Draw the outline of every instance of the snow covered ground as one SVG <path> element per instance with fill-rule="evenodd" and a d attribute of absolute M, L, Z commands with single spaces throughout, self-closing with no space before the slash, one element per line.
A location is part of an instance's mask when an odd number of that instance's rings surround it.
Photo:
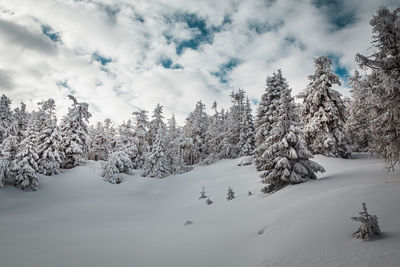
<path fill-rule="evenodd" d="M 159 179 L 144 178 L 137 175 L 125 175 L 123 184 L 114 185 L 104 182 L 100 176 L 99 162 L 90 162 L 85 166 L 65 171 L 60 175 L 49 177 L 40 176 L 40 190 L 35 192 L 23 192 L 10 186 L 0 190 L 0 266 L 8 267 L 83 266 L 291 266 L 400 266 L 400 172 L 385 173 L 383 162 L 357 153 L 352 160 L 346 160 L 317 156 L 316 161 L 324 166 L 328 172 L 319 175 L 319 179 L 302 184 L 287 187 L 271 195 L 259 193 L 262 186 L 253 165 L 238 167 L 238 160 L 223 160 L 208 167 L 198 166 L 190 173 Z M 369 212 L 378 216 L 383 238 L 368 242 L 353 239 L 351 235 L 359 225 L 349 219 L 358 214 L 362 202 L 366 202 Z M 198 198 L 203 185 L 214 203 L 209 206 Z M 231 201 L 226 200 L 228 185 L 234 189 L 237 198 Z M 254 193 L 248 197 L 249 189 Z M 189 220 L 194 223 L 185 226 Z"/>

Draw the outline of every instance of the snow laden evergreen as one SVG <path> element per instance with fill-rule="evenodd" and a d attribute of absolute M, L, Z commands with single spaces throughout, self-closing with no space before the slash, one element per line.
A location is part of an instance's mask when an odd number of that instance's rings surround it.
<path fill-rule="evenodd" d="M 262 156 L 268 148 L 265 142 L 269 136 L 272 129 L 272 125 L 277 122 L 278 118 L 279 107 L 281 100 L 280 101 L 283 88 L 288 86 L 285 80 L 282 75 L 281 70 L 277 70 L 279 71 L 271 76 L 267 77 L 265 93 L 262 96 L 257 110 L 256 121 L 256 148 L 254 152 L 255 161 L 254 162 L 256 166 L 257 170 L 263 170 L 267 168 L 267 164 L 269 164 L 267 157 Z"/>
<path fill-rule="evenodd" d="M 232 188 L 229 186 L 227 196 L 227 200 L 229 201 L 234 199 L 235 198 L 235 194 Z"/>
<path fill-rule="evenodd" d="M 111 154 L 109 158 L 106 162 L 104 162 L 102 166 L 103 170 L 102 175 L 106 181 L 111 183 L 114 184 L 118 184 L 122 182 L 122 177 L 119 175 L 122 173 L 128 174 L 133 167 L 132 163 L 128 155 L 128 154 L 123 151 L 119 151 Z"/>
<path fill-rule="evenodd" d="M 310 83 L 307 87 L 298 97 L 303 98 L 303 107 L 301 116 L 304 127 L 304 137 L 310 151 L 315 154 L 322 154 L 327 156 L 347 158 L 351 157 L 351 150 L 348 141 L 347 135 L 344 131 L 346 119 L 346 111 L 340 93 L 330 87 L 334 84 L 340 85 L 339 77 L 331 71 L 331 61 L 328 57 L 322 56 L 314 60 L 316 70 L 314 74 L 309 76 Z"/>
<path fill-rule="evenodd" d="M 205 140 L 205 144 L 207 148 L 208 156 L 200 163 L 207 165 L 212 164 L 219 160 L 223 158 L 223 153 L 222 153 L 224 145 L 225 135 L 225 128 L 226 118 L 224 110 L 220 112 L 218 111 L 216 102 L 214 102 L 212 107 L 214 110 L 214 115 L 211 116 L 209 122 L 209 126 L 207 131 Z"/>
<path fill-rule="evenodd" d="M 166 147 L 167 155 L 170 161 L 171 170 L 171 174 L 180 174 L 185 173 L 193 169 L 193 167 L 187 165 L 185 161 L 184 151 L 185 151 L 187 144 L 192 144 L 191 141 L 184 137 L 182 129 L 178 127 L 174 116 L 174 114 L 168 122 L 167 132 L 166 141 L 167 139 Z"/>
<path fill-rule="evenodd" d="M 255 131 L 253 119 L 252 111 L 249 99 L 247 97 L 244 105 L 243 110 L 241 121 L 240 133 L 239 137 L 239 141 L 238 145 L 240 150 L 239 152 L 239 156 L 247 156 L 252 155 L 255 148 Z"/>
<path fill-rule="evenodd" d="M 11 168 L 9 159 L 5 157 L 1 156 L 0 159 L 0 187 L 3 187 L 6 183 L 8 178 L 9 180 L 11 176 Z"/>
<path fill-rule="evenodd" d="M 153 112 L 152 119 L 149 124 L 148 138 L 147 138 L 150 149 L 155 141 L 158 130 L 161 126 L 164 130 L 165 133 L 166 127 L 166 126 L 163 120 L 164 118 L 162 114 L 163 112 L 163 107 L 159 104 L 158 103 Z"/>
<path fill-rule="evenodd" d="M 183 129 L 184 135 L 187 139 L 188 137 L 191 141 L 191 145 L 187 144 L 187 149 L 185 152 L 185 161 L 188 165 L 192 165 L 198 163 L 207 157 L 208 152 L 207 154 L 206 138 L 209 121 L 209 117 L 205 112 L 205 105 L 201 101 L 197 102 L 195 110 L 189 114 L 188 118 L 186 119 L 186 123 Z"/>
<path fill-rule="evenodd" d="M 269 120 L 271 124 L 267 123 L 263 124 L 268 127 L 265 131 L 258 129 L 260 132 L 267 133 L 263 142 L 259 139 L 259 144 L 255 151 L 255 159 L 257 170 L 261 170 L 265 172 L 260 175 L 262 182 L 268 185 L 262 191 L 266 193 L 276 191 L 289 184 L 295 184 L 304 182 L 308 179 L 316 179 L 315 171 L 325 172 L 323 167 L 309 159 L 313 157 L 300 138 L 301 133 L 299 125 L 294 114 L 295 108 L 294 100 L 291 96 L 291 90 L 282 75 L 280 70 L 267 79 L 268 88 L 267 91 L 271 93 L 274 97 L 270 108 L 259 109 L 258 118 L 262 118 L 272 113 L 275 120 Z M 260 110 L 264 110 L 269 113 L 263 115 Z"/>
<path fill-rule="evenodd" d="M 105 119 L 104 123 L 98 122 L 95 127 L 89 130 L 91 138 L 90 142 L 89 153 L 89 159 L 96 160 L 107 160 L 115 147 L 116 143 L 116 137 L 115 139 L 116 132 L 111 123 L 110 119 Z"/>
<path fill-rule="evenodd" d="M 24 138 L 21 143 L 19 147 L 18 152 L 12 165 L 12 170 L 15 176 L 15 186 L 27 191 L 34 191 L 39 188 L 38 173 L 38 164 L 39 157 L 36 150 L 36 146 L 37 138 L 35 130 L 35 126 L 32 120 L 29 124 L 27 129 L 24 133 Z"/>
<path fill-rule="evenodd" d="M 144 165 L 145 159 L 145 157 L 149 149 L 149 146 L 147 140 L 148 130 L 149 124 L 147 115 L 147 111 L 141 109 L 138 111 L 133 113 L 134 116 L 135 114 L 136 119 L 135 130 L 137 141 L 137 145 L 138 153 L 136 167 L 141 169 Z"/>
<path fill-rule="evenodd" d="M 392 12 L 385 7 L 381 7 L 373 17 L 370 22 L 373 34 L 373 44 L 376 52 L 369 56 L 356 55 L 356 60 L 360 67 L 367 69 L 370 73 L 367 78 L 369 83 L 373 85 L 373 90 L 371 102 L 371 106 L 372 112 L 370 118 L 371 122 L 371 151 L 379 157 L 385 160 L 389 165 L 389 169 L 393 167 L 400 159 L 400 60 L 400 8 L 396 9 Z"/>
<path fill-rule="evenodd" d="M 13 120 L 13 117 L 12 112 L 10 107 L 11 103 L 11 101 L 7 96 L 3 95 L 2 95 L 0 99 L 0 145 L 7 136 L 6 135 L 7 130 L 10 126 Z"/>
<path fill-rule="evenodd" d="M 353 233 L 353 237 L 365 241 L 371 240 L 374 236 L 380 236 L 381 230 L 380 232 L 380 228 L 378 224 L 378 219 L 376 215 L 372 215 L 368 214 L 367 210 L 366 205 L 367 204 L 363 203 L 362 204 L 363 211 L 359 212 L 360 216 L 350 218 L 354 221 L 360 222 L 361 224 L 357 231 Z"/>
<path fill-rule="evenodd" d="M 136 169 L 141 167 L 142 165 L 142 159 L 139 153 L 138 145 L 139 141 L 135 134 L 133 126 L 130 120 L 129 120 L 121 125 L 120 124 L 118 131 L 118 135 L 116 139 L 116 144 L 114 150 L 117 151 L 122 151 L 126 153 L 130 159 L 132 163 L 133 168 Z"/>
<path fill-rule="evenodd" d="M 157 134 L 153 144 L 149 152 L 146 157 L 143 176 L 146 176 L 154 178 L 162 178 L 167 176 L 170 174 L 171 170 L 170 162 L 166 153 L 165 134 L 165 130 L 162 126 L 157 130 Z"/>
<path fill-rule="evenodd" d="M 346 124 L 346 128 L 353 151 L 362 152 L 368 151 L 370 140 L 371 142 L 371 119 L 370 121 L 372 103 L 370 103 L 372 90 L 371 86 L 365 78 L 360 76 L 359 72 L 355 70 L 355 74 L 349 79 L 349 83 L 352 88 L 352 100 L 348 109 L 349 116 Z"/>
<path fill-rule="evenodd" d="M 62 153 L 65 155 L 64 160 L 61 167 L 66 169 L 75 167 L 85 162 L 88 155 L 89 138 L 87 122 L 91 115 L 88 110 L 88 104 L 83 102 L 79 104 L 74 96 L 69 95 L 68 97 L 73 101 L 73 105 L 69 110 L 67 116 L 64 117 L 61 123 L 61 131 L 62 135 L 61 148 Z"/>
<path fill-rule="evenodd" d="M 205 191 L 205 187 L 203 185 L 202 190 L 200 193 L 199 201 L 201 199 L 205 199 L 209 197 L 207 196 Z"/>
<path fill-rule="evenodd" d="M 55 114 L 55 103 L 53 99 L 48 99 L 50 100 L 40 102 L 39 105 L 40 106 L 38 114 L 39 120 L 41 121 L 40 126 L 38 131 L 37 146 L 37 152 L 39 157 L 38 166 L 38 172 L 45 175 L 51 175 L 60 173 L 60 165 L 63 160 L 63 156 L 60 150 L 61 140 L 62 138 L 61 133 L 57 125 Z"/>

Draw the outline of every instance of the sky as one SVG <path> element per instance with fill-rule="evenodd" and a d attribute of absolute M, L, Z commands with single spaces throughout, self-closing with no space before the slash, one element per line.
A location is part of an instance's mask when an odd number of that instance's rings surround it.
<path fill-rule="evenodd" d="M 55 99 L 59 118 L 66 114 L 71 103 L 66 95 L 72 94 L 81 102 L 87 102 L 92 115 L 91 124 L 109 118 L 118 123 L 128 120 L 139 108 L 148 110 L 150 117 L 155 106 L 159 103 L 164 107 L 164 114 L 167 118 L 174 114 L 181 125 L 200 99 L 205 104 L 209 113 L 212 102 L 217 101 L 219 108 L 229 108 L 231 90 L 244 89 L 255 107 L 265 90 L 265 79 L 280 68 L 295 96 L 308 85 L 308 76 L 314 72 L 313 59 L 324 54 L 332 59 L 334 72 L 340 76 L 343 85 L 334 87 L 344 95 L 349 95 L 347 79 L 357 67 L 354 58 L 357 52 L 366 55 L 372 54 L 371 41 L 372 32 L 369 21 L 380 5 L 386 5 L 392 10 L 397 5 L 395 0 L 218 0 L 0 0 L 0 94 L 5 94 L 12 99 L 14 108 L 23 100 L 29 110 L 36 109 L 39 101 L 50 98 Z"/>

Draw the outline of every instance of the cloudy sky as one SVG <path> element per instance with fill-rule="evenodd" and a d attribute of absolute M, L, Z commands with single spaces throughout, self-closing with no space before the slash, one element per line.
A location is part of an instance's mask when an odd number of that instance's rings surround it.
<path fill-rule="evenodd" d="M 93 116 L 91 122 L 99 121 L 109 117 L 118 123 L 131 117 L 132 112 L 142 108 L 152 111 L 157 102 L 164 106 L 166 118 L 174 112 L 181 124 L 199 99 L 209 108 L 215 99 L 221 108 L 229 106 L 229 93 L 234 89 L 243 88 L 255 105 L 265 89 L 265 78 L 277 69 L 281 68 L 295 94 L 307 86 L 307 76 L 313 72 L 313 58 L 322 55 L 329 55 L 334 63 L 334 71 L 342 78 L 343 84 L 336 89 L 347 95 L 346 77 L 355 70 L 354 56 L 356 52 L 370 54 L 371 29 L 368 22 L 379 6 L 385 4 L 391 9 L 396 6 L 397 0 L 244 0 L 79 0 L 0 0 L 0 91 L 12 99 L 14 107 L 24 100 L 30 110 L 36 108 L 38 100 L 55 98 L 59 116 L 65 115 L 70 102 L 66 96 L 72 93 L 79 101 L 88 102 Z"/>

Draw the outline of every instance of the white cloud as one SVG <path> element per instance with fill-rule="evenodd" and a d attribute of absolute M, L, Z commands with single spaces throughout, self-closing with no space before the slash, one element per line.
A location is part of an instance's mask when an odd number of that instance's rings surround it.
<path fill-rule="evenodd" d="M 131 113 L 138 108 L 145 108 L 151 112 L 156 103 L 162 103 L 167 118 L 174 112 L 181 124 L 200 98 L 209 108 L 215 98 L 223 108 L 229 106 L 229 90 L 242 88 L 246 90 L 251 98 L 258 99 L 264 91 L 266 77 L 278 68 L 282 69 L 295 94 L 308 84 L 307 76 L 313 72 L 313 58 L 323 54 L 332 53 L 340 56 L 340 64 L 351 72 L 355 68 L 354 57 L 356 52 L 369 53 L 371 31 L 368 21 L 382 2 L 377 0 L 359 1 L 343 1 L 343 7 L 354 12 L 356 22 L 334 32 L 326 14 L 312 4 L 310 0 L 294 1 L 260 1 L 256 0 L 236 1 L 134 0 L 84 0 L 80 1 L 66 0 L 0 0 L 0 92 L 9 95 L 16 106 L 23 100 L 32 110 L 40 100 L 52 97 L 56 100 L 59 116 L 65 115 L 70 102 L 65 95 L 73 93 L 79 100 L 88 102 L 93 116 L 92 123 L 109 117 L 119 123 L 131 117 Z M 188 41 L 200 34 L 200 29 L 191 27 L 182 20 L 166 22 L 166 17 L 173 17 L 186 12 L 192 14 L 205 21 L 208 30 L 214 27 L 211 43 L 204 42 L 195 50 L 188 48 L 180 55 L 176 54 L 176 42 Z M 240 64 L 226 73 L 229 83 L 222 83 L 213 74 L 232 59 L 238 59 Z M 42 25 L 47 25 L 60 34 L 61 42 L 55 43 L 42 33 Z M 180 64 L 184 69 L 166 69 L 159 65 L 160 57 L 170 58 L 174 64 Z M 93 59 L 93 53 L 113 60 L 104 66 Z M 391 7 L 395 6 L 395 1 L 385 1 Z M 220 26 L 228 17 L 231 22 Z M 172 40 L 167 40 L 165 33 L 172 36 Z M 66 82 L 68 87 L 59 85 Z"/>

